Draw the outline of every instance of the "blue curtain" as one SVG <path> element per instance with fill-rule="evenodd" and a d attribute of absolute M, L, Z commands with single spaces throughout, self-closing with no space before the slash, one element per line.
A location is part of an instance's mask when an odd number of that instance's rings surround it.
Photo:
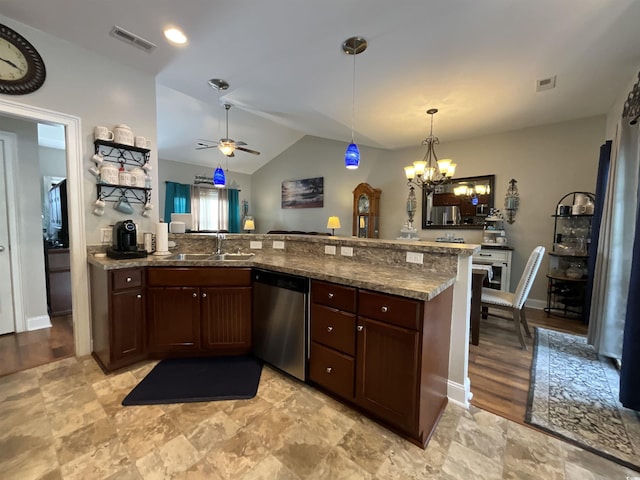
<path fill-rule="evenodd" d="M 585 296 L 585 302 L 583 310 L 583 321 L 588 324 L 592 297 L 593 292 L 594 276 L 599 239 L 600 228 L 602 219 L 606 187 L 608 181 L 611 156 L 612 141 L 608 141 L 600 147 L 600 153 L 596 185 L 594 208 L 594 215 L 592 220 L 591 233 L 591 242 L 589 247 L 588 270 L 588 277 Z"/>
<path fill-rule="evenodd" d="M 240 222 L 240 210 L 239 195 L 239 191 L 234 189 L 228 189 L 228 229 L 230 233 L 240 233 L 241 229 Z"/>
<path fill-rule="evenodd" d="M 166 187 L 165 202 L 164 221 L 167 223 L 171 221 L 171 213 L 191 213 L 190 185 L 188 185 L 166 181 Z"/>
<path fill-rule="evenodd" d="M 631 273 L 623 339 L 622 362 L 620 377 L 620 401 L 625 407 L 640 411 L 640 296 L 637 292 L 640 292 L 640 188 L 639 190 L 637 204 L 635 227 L 635 234 L 632 257 Z"/>

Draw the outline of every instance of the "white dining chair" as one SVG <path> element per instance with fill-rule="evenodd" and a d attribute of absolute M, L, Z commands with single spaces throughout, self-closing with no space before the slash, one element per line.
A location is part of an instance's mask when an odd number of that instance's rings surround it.
<path fill-rule="evenodd" d="M 527 348 L 522 332 L 523 327 L 527 337 L 531 336 L 530 330 L 526 319 L 524 305 L 529 293 L 545 252 L 544 246 L 538 246 L 532 251 L 516 289 L 513 293 L 482 287 L 481 304 L 483 315 L 490 315 L 502 318 L 508 318 L 497 315 L 488 313 L 488 308 L 494 308 L 512 311 L 516 332 L 521 345 L 523 349 Z"/>

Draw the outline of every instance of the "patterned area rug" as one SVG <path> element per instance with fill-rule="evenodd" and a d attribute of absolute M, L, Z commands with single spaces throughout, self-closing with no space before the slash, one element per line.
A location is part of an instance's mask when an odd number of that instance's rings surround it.
<path fill-rule="evenodd" d="M 586 338 L 537 327 L 535 347 L 532 365 L 529 397 L 525 422 L 635 470 L 640 471 L 640 417 L 637 412 L 625 408 L 618 402 L 619 374 L 611 360 L 597 355 L 592 347 L 586 343 Z"/>

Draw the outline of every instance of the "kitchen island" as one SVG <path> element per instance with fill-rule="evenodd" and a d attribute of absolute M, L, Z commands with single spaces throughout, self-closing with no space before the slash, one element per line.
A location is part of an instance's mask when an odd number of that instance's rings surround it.
<path fill-rule="evenodd" d="M 251 283 L 249 273 L 254 268 L 302 276 L 311 279 L 312 291 L 309 382 L 361 410 L 420 445 L 426 444 L 447 401 L 447 391 L 451 391 L 450 348 L 455 330 L 452 325 L 455 314 L 455 286 L 472 255 L 479 247 L 475 245 L 441 244 L 326 237 L 239 234 L 225 236 L 221 250 L 256 253 L 250 260 L 180 260 L 157 256 L 128 260 L 114 260 L 90 254 L 93 312 L 94 354 L 106 369 L 117 368 L 142 358 L 162 358 L 176 355 L 239 354 L 251 352 Z M 215 235 L 172 235 L 178 253 L 213 253 L 217 247 Z M 122 294 L 134 302 L 114 314 L 118 304 L 112 300 Z M 117 328 L 115 323 L 125 323 L 126 328 Z M 457 310 L 468 313 L 468 305 Z M 128 341 L 126 330 L 135 341 Z"/>

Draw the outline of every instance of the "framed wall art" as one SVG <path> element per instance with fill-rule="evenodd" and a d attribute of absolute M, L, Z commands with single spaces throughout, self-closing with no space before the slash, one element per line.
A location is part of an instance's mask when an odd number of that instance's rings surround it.
<path fill-rule="evenodd" d="M 287 180 L 282 182 L 282 193 L 281 208 L 285 209 L 292 208 L 323 208 L 324 186 L 324 177 L 315 177 L 313 178 L 294 180 Z"/>

